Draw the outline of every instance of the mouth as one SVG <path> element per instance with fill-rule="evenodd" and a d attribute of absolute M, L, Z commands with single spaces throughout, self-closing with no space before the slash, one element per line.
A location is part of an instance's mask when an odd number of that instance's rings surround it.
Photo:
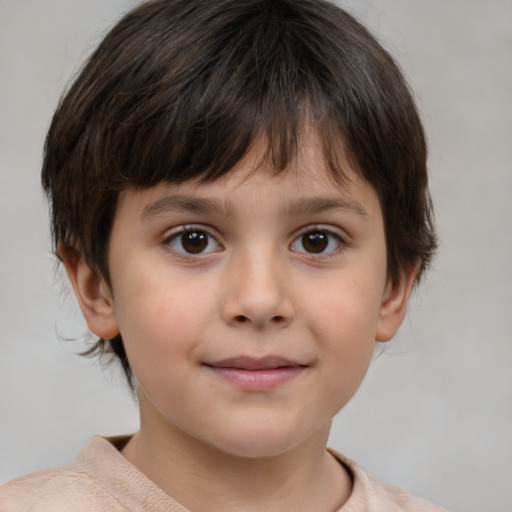
<path fill-rule="evenodd" d="M 230 368 L 251 371 L 272 370 L 289 367 L 301 367 L 306 366 L 279 356 L 269 356 L 261 358 L 256 358 L 245 356 L 237 356 L 239 357 L 230 358 L 209 363 L 204 363 L 208 366 L 214 368 Z"/>
<path fill-rule="evenodd" d="M 281 386 L 293 380 L 305 371 L 309 366 L 278 356 L 269 356 L 261 358 L 256 358 L 245 356 L 237 356 L 239 357 L 230 358 L 207 363 L 203 363 L 205 367 L 218 377 L 229 384 L 245 391 L 259 392 L 272 390 Z"/>

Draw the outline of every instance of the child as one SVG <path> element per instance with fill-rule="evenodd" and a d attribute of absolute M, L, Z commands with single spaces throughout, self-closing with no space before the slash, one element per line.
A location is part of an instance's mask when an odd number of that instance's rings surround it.
<path fill-rule="evenodd" d="M 111 438 L 94 437 L 71 465 L 19 478 L 3 486 L 0 495 L 1 511 L 119 510 L 174 511 L 440 511 L 439 507 L 375 480 L 354 463 L 325 448 L 332 418 L 352 397 L 367 371 L 375 341 L 390 341 L 402 322 L 410 293 L 428 265 L 436 246 L 427 186 L 425 137 L 414 102 L 396 63 L 365 29 L 343 10 L 323 0 L 152 0 L 131 11 L 106 36 L 60 104 L 47 136 L 42 179 L 52 207 L 52 227 L 56 251 L 68 274 L 89 329 L 99 338 L 92 352 L 117 358 L 139 399 L 141 426 L 136 435 Z"/>

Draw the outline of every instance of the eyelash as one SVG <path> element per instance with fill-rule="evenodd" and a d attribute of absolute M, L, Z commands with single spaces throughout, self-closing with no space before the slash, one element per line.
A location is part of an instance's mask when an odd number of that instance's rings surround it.
<path fill-rule="evenodd" d="M 184 258 L 191 258 L 195 260 L 199 257 L 205 257 L 223 248 L 222 244 L 218 242 L 217 237 L 212 234 L 209 229 L 203 226 L 195 225 L 184 225 L 173 230 L 163 241 L 163 245 Z M 293 240 L 289 247 L 291 251 L 308 257 L 325 259 L 336 256 L 344 247 L 344 241 L 341 235 L 331 229 L 320 226 L 309 226 L 301 231 Z M 326 242 L 327 246 L 318 252 L 297 249 L 293 246 L 302 242 L 302 248 L 304 248 L 304 237 L 308 235 L 322 235 L 326 237 L 313 241 L 313 237 L 309 240 L 315 244 L 319 242 Z M 172 245 L 186 234 L 192 234 L 194 233 L 201 235 L 194 241 L 197 242 L 198 252 L 188 251 L 184 248 L 181 242 L 181 249 Z M 325 253 L 325 249 L 334 242 L 337 246 Z M 206 252 L 205 249 L 212 245 L 212 241 L 215 246 Z M 200 243 L 207 243 L 204 247 Z"/>

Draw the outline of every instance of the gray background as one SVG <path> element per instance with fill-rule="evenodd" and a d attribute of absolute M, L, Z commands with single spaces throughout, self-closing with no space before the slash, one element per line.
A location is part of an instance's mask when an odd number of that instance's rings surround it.
<path fill-rule="evenodd" d="M 457 512 L 512 512 L 512 225 L 512 2 L 508 0 L 355 0 L 344 3 L 364 21 L 399 60 L 415 91 L 425 120 L 431 148 L 431 181 L 442 245 L 432 273 L 411 304 L 409 315 L 398 336 L 374 362 L 358 395 L 336 418 L 330 445 L 356 460 L 384 480 L 419 493 Z M 39 186 L 39 173 L 44 135 L 63 86 L 115 20 L 137 2 L 128 0 L 0 0 L 0 482 L 27 472 L 69 462 L 91 435 L 130 432 L 137 428 L 137 410 L 116 370 L 102 373 L 96 363 L 74 355 L 81 343 L 60 340 L 80 337 L 85 329 L 59 273 L 55 276 L 47 226 L 47 212 Z"/>

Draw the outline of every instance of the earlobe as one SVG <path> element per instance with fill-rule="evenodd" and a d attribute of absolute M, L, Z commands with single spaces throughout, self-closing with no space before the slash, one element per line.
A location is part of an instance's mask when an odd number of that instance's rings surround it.
<path fill-rule="evenodd" d="M 58 252 L 75 293 L 80 308 L 90 331 L 97 336 L 104 339 L 111 339 L 119 334 L 111 293 L 106 283 L 87 263 L 77 250 L 61 243 L 58 247 Z"/>
<path fill-rule="evenodd" d="M 389 282 L 386 288 L 383 298 L 376 335 L 376 341 L 385 342 L 391 340 L 398 330 L 406 314 L 408 301 L 412 291 L 416 274 L 415 268 L 403 275 L 399 282 L 395 284 Z"/>

